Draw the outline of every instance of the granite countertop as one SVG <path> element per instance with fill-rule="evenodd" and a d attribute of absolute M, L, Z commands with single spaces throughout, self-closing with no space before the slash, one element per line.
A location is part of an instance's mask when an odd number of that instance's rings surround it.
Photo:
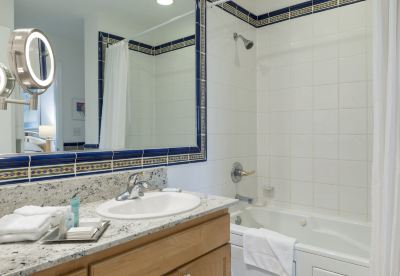
<path fill-rule="evenodd" d="M 238 201 L 234 199 L 207 195 L 198 194 L 201 198 L 201 205 L 195 209 L 181 214 L 155 219 L 133 220 L 111 220 L 111 224 L 98 242 L 94 243 L 49 244 L 43 244 L 40 240 L 36 242 L 24 242 L 8 244 L 0 244 L 0 275 L 26 275 L 83 257 L 138 238 L 176 225 L 201 216 L 223 209 L 228 208 Z M 95 211 L 96 207 L 106 201 L 99 201 L 82 205 L 80 209 L 80 217 L 99 217 Z"/>

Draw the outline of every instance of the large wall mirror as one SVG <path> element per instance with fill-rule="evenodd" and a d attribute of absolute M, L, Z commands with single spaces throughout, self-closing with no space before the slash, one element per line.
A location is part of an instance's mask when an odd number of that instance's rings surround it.
<path fill-rule="evenodd" d="M 13 29 L 36 28 L 42 31 L 50 41 L 55 55 L 55 81 L 47 91 L 39 97 L 37 111 L 25 106 L 13 106 L 5 110 L 0 110 L 0 123 L 4 130 L 0 138 L 0 154 L 48 154 L 58 152 L 111 151 L 136 150 L 140 151 L 151 150 L 158 152 L 160 156 L 185 154 L 190 162 L 190 154 L 201 154 L 192 159 L 206 160 L 206 125 L 205 18 L 205 0 L 176 0 L 172 1 L 152 0 L 68 0 L 13 0 L 13 6 L 1 7 L 4 12 L 13 12 L 14 17 L 5 22 L 0 21 L 0 62 L 7 64 L 8 40 Z M 39 74 L 47 74 L 48 54 L 39 44 L 30 50 L 29 54 L 35 62 Z M 27 98 L 22 88 L 17 86 L 12 97 Z"/>

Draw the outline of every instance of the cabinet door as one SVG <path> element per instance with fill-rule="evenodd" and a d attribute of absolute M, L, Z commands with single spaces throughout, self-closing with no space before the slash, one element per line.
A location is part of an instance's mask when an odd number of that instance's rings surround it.
<path fill-rule="evenodd" d="M 87 276 L 88 274 L 87 275 L 87 270 L 83 268 L 83 269 L 76 270 L 72 272 L 65 274 L 61 275 L 64 276 Z"/>
<path fill-rule="evenodd" d="M 215 250 L 180 268 L 174 272 L 168 275 L 171 276 L 231 276 L 231 256 L 230 245 L 226 245 Z"/>

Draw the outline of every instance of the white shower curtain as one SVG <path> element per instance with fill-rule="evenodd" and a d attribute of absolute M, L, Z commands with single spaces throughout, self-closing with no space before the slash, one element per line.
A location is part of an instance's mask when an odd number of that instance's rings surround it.
<path fill-rule="evenodd" d="M 400 276 L 400 270 L 400 75 L 400 5 L 397 0 L 373 0 L 374 24 L 374 56 L 373 73 L 374 127 L 373 171 L 372 196 L 372 237 L 371 260 L 371 276 Z"/>
<path fill-rule="evenodd" d="M 102 114 L 100 138 L 100 149 L 122 149 L 126 147 L 126 117 L 127 101 L 128 85 L 129 63 L 129 55 L 128 42 L 123 41 L 111 46 L 106 51 L 106 57 L 104 79 L 103 113 Z"/>

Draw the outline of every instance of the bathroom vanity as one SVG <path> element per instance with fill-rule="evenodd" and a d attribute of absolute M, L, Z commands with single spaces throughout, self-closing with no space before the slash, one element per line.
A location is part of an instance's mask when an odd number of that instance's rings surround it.
<path fill-rule="evenodd" d="M 106 275 L 205 275 L 213 276 L 230 275 L 230 247 L 229 243 L 230 227 L 228 208 L 237 201 L 226 198 L 200 195 L 202 204 L 195 209 L 181 214 L 159 218 L 138 220 L 111 220 L 111 224 L 100 240 L 96 243 L 43 244 L 43 242 L 6 244 L 0 246 L 0 275 L 63 275 L 76 276 L 91 275 L 95 276 Z M 81 210 L 82 217 L 96 216 L 95 209 L 105 201 L 98 201 L 82 205 Z"/>

